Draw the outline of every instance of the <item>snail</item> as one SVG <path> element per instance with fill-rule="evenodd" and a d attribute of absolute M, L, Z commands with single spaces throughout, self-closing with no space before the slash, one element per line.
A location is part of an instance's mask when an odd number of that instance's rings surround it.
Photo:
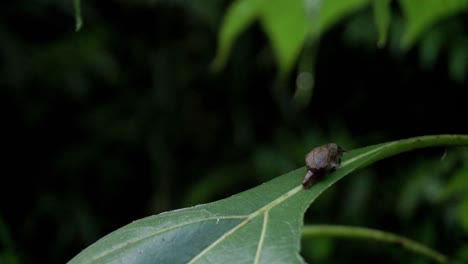
<path fill-rule="evenodd" d="M 302 182 L 303 188 L 307 189 L 320 180 L 327 174 L 334 171 L 340 164 L 342 155 L 346 151 L 334 143 L 330 143 L 315 148 L 310 151 L 305 157 L 305 161 L 307 169 L 308 170 Z"/>

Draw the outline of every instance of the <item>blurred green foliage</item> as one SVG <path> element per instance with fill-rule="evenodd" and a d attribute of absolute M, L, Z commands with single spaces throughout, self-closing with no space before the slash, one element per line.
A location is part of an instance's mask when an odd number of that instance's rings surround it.
<path fill-rule="evenodd" d="M 303 165 L 303 157 L 313 146 L 332 141 L 350 149 L 375 143 L 417 135 L 468 131 L 465 120 L 467 62 L 466 1 L 431 1 L 430 5 L 408 1 L 391 2 L 388 44 L 380 50 L 376 47 L 386 20 L 377 22 L 375 14 L 386 13 L 385 5 L 376 12 L 370 1 L 324 1 L 320 11 L 319 43 L 308 36 L 308 13 L 299 16 L 301 1 L 291 1 L 291 6 L 279 1 L 239 1 L 204 0 L 190 1 L 81 1 L 84 26 L 75 33 L 74 1 L 36 1 L 0 3 L 0 96 L 4 112 L 4 152 L 6 156 L 0 187 L 0 262 L 10 263 L 43 261 L 50 263 L 63 263 L 103 235 L 134 220 L 151 214 L 226 197 Z M 441 161 L 444 150 L 423 151 L 384 161 L 347 179 L 325 193 L 307 213 L 306 223 L 352 224 L 377 228 L 405 235 L 462 260 L 467 258 L 466 173 L 466 151 L 449 149 Z M 421 261 L 402 252 L 375 245 L 321 239 L 303 246 L 306 259 L 330 263 L 348 263 L 350 254 L 357 261 L 387 263 Z M 290 100 L 295 89 L 295 81 L 284 80 L 279 100 L 275 99 L 277 73 L 293 72 L 297 59 L 313 71 L 314 94 L 300 112 Z M 211 70 L 213 63 L 219 67 L 215 75 Z M 417 12 L 413 5 L 419 5 L 423 12 Z"/>
<path fill-rule="evenodd" d="M 468 7 L 468 1 L 464 0 L 459 1 L 457 0 L 448 0 L 444 1 L 430 0 L 423 3 L 409 0 L 400 0 L 401 6 L 407 25 L 405 34 L 402 40 L 402 44 L 407 47 L 411 46 L 419 39 L 423 32 L 438 21 L 451 16 L 459 12 L 467 11 Z"/>
<path fill-rule="evenodd" d="M 315 41 L 334 25 L 343 20 L 351 14 L 355 13 L 372 5 L 374 9 L 373 21 L 366 20 L 366 25 L 355 31 L 365 31 L 366 27 L 374 23 L 379 36 L 376 44 L 380 47 L 384 46 L 387 40 L 387 33 L 391 23 L 392 11 L 397 16 L 402 16 L 403 23 L 396 23 L 401 34 L 391 36 L 401 43 L 399 49 L 406 50 L 413 46 L 430 27 L 443 19 L 468 10 L 468 0 L 452 0 L 444 1 L 434 0 L 421 2 L 409 0 L 398 1 L 400 11 L 396 11 L 397 7 L 393 8 L 389 0 L 345 0 L 341 1 L 299 0 L 289 1 L 237 0 L 229 7 L 220 30 L 217 55 L 214 61 L 214 67 L 219 70 L 225 64 L 234 42 L 244 30 L 258 18 L 261 23 L 262 27 L 269 39 L 277 61 L 280 76 L 285 76 L 290 72 L 308 39 Z M 449 48 L 454 54 L 449 59 L 449 71 L 453 79 L 463 81 L 467 72 L 468 48 L 466 34 L 451 34 L 459 37 L 454 46 Z M 436 57 L 439 50 L 426 48 L 423 57 Z M 373 36 L 367 36 L 365 40 L 373 40 Z M 359 35 L 359 32 L 352 32 L 352 36 Z"/>
<path fill-rule="evenodd" d="M 391 20 L 391 6 L 390 8 L 391 1 L 389 0 L 375 0 L 373 2 L 374 18 L 375 22 L 378 32 L 379 38 L 378 36 L 378 41 L 377 46 L 382 47 L 386 44 L 388 35 L 388 32 Z"/>
<path fill-rule="evenodd" d="M 279 0 L 271 1 L 258 0 L 254 1 L 244 0 L 239 0 L 234 2 L 228 10 L 220 31 L 218 52 L 214 62 L 215 68 L 219 69 L 225 64 L 233 42 L 255 19 L 260 19 L 262 27 L 269 38 L 275 54 L 281 75 L 285 75 L 290 72 L 299 54 L 308 34 L 315 36 L 322 34 L 346 15 L 362 7 L 370 1 L 366 0 L 320 1 L 313 0 L 303 1 L 305 0 L 283 1 Z"/>
<path fill-rule="evenodd" d="M 0 244 L 2 249 L 0 252 L 0 263 L 11 264 L 20 263 L 20 258 L 15 250 L 15 246 L 8 228 L 4 222 L 3 218 L 0 214 Z"/>

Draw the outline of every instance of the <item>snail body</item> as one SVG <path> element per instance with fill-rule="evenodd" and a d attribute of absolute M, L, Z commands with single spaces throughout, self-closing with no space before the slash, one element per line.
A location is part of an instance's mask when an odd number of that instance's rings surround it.
<path fill-rule="evenodd" d="M 310 188 L 310 187 L 329 173 L 335 170 L 340 164 L 342 155 L 346 151 L 334 143 L 330 143 L 315 148 L 310 151 L 305 157 L 305 161 L 307 169 L 308 170 L 302 182 L 303 188 L 306 189 Z"/>

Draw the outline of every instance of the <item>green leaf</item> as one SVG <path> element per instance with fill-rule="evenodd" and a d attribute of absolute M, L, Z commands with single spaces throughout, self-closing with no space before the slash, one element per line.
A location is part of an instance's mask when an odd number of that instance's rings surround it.
<path fill-rule="evenodd" d="M 211 66 L 216 70 L 220 70 L 225 64 L 230 52 L 232 45 L 235 40 L 258 16 L 262 0 L 237 0 L 228 9 L 223 21 L 218 37 L 218 49 L 214 60 Z"/>
<path fill-rule="evenodd" d="M 468 243 L 465 242 L 457 251 L 455 256 L 453 259 L 453 263 L 468 263 Z"/>
<path fill-rule="evenodd" d="M 269 38 L 279 66 L 280 75 L 283 76 L 287 75 L 292 68 L 297 59 L 306 38 L 307 32 L 307 22 L 304 4 L 304 0 L 292 0 L 288 1 L 280 0 L 271 0 L 263 6 L 260 19 L 264 30 Z"/>
<path fill-rule="evenodd" d="M 283 175 L 257 187 L 220 201 L 165 213 L 141 219 L 119 229 L 104 237 L 83 251 L 70 261 L 70 263 L 218 263 L 302 263 L 303 261 L 299 253 L 303 214 L 308 206 L 324 191 L 345 176 L 357 169 L 389 156 L 413 149 L 431 146 L 454 145 L 468 145 L 468 136 L 444 135 L 413 138 L 370 146 L 350 151 L 344 155 L 341 167 L 308 190 L 302 188 L 301 181 L 306 171 L 304 167 Z"/>
<path fill-rule="evenodd" d="M 462 227 L 464 228 L 466 234 L 467 233 L 468 235 L 468 196 L 465 196 L 465 197 L 460 203 L 458 206 L 458 211 Z"/>
<path fill-rule="evenodd" d="M 319 34 L 322 34 L 328 30 L 334 25 L 344 19 L 348 15 L 361 9 L 368 5 L 370 0 L 324 0 L 320 8 L 319 17 L 319 27 L 317 27 Z"/>
<path fill-rule="evenodd" d="M 445 18 L 468 9 L 468 0 L 427 0 L 423 1 L 407 0 L 401 0 L 400 2 L 406 21 L 406 31 L 403 37 L 402 43 L 404 48 L 409 48 L 420 38 L 422 34 L 428 27 Z"/>
<path fill-rule="evenodd" d="M 452 79 L 462 83 L 466 80 L 466 76 L 468 71 L 468 38 L 459 38 L 456 44 L 455 43 L 450 51 L 449 58 L 449 73 Z"/>
<path fill-rule="evenodd" d="M 373 2 L 374 18 L 375 23 L 377 27 L 379 37 L 378 38 L 378 44 L 377 42 L 378 47 L 383 47 L 387 41 L 387 37 L 391 18 L 390 0 L 374 0 Z"/>
<path fill-rule="evenodd" d="M 442 50 L 445 40 L 445 37 L 439 28 L 433 28 L 426 33 L 422 38 L 419 47 L 420 47 L 419 52 L 420 62 L 425 69 L 431 69 L 436 62 Z"/>
<path fill-rule="evenodd" d="M 314 4 L 318 5 L 318 10 L 309 16 L 306 15 L 305 0 L 293 0 L 289 1 L 279 0 L 237 0 L 229 7 L 222 24 L 218 38 L 218 47 L 215 58 L 212 65 L 215 70 L 220 70 L 225 64 L 228 57 L 234 41 L 243 31 L 257 19 L 260 19 L 263 28 L 269 38 L 282 76 L 286 75 L 292 68 L 297 59 L 309 33 L 313 36 L 317 36 L 327 30 L 332 26 L 340 21 L 349 14 L 367 5 L 370 0 L 311 0 Z"/>
<path fill-rule="evenodd" d="M 80 0 L 74 0 L 75 18 L 75 31 L 79 31 L 81 28 L 83 23 L 81 13 L 81 5 Z"/>
<path fill-rule="evenodd" d="M 442 198 L 444 199 L 448 199 L 458 195 L 467 195 L 468 198 L 468 163 L 464 163 L 459 169 L 457 169 L 453 175 L 447 183 L 443 191 Z"/>
<path fill-rule="evenodd" d="M 396 204 L 399 216 L 406 220 L 410 219 L 417 211 L 416 209 L 423 203 L 427 201 L 431 198 L 435 199 L 438 195 L 434 193 L 434 189 L 440 189 L 435 186 L 439 186 L 437 176 L 440 172 L 435 168 L 428 169 L 437 161 L 434 159 L 428 159 L 426 160 L 415 163 L 414 166 L 409 166 L 405 168 L 405 171 L 401 172 L 407 180 L 401 187 L 400 190 L 399 200 Z"/>

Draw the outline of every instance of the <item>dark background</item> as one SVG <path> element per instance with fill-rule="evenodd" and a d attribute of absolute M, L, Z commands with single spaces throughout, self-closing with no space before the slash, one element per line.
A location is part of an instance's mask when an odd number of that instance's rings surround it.
<path fill-rule="evenodd" d="M 252 26 L 237 39 L 226 67 L 219 72 L 213 72 L 209 66 L 215 55 L 218 31 L 229 1 L 83 1 L 84 28 L 75 33 L 72 1 L 36 1 L 0 3 L 0 97 L 2 108 L 3 153 L 0 189 L 0 263 L 63 263 L 104 235 L 132 221 L 149 215 L 223 198 L 252 187 L 303 165 L 303 156 L 314 146 L 333 141 L 349 149 L 414 136 L 447 133 L 468 133 L 466 71 L 451 72 L 450 60 L 453 44 L 466 36 L 467 15 L 463 14 L 445 19 L 431 29 L 441 33 L 442 48 L 428 55 L 424 51 L 424 39 L 405 53 L 391 41 L 382 49 L 376 48 L 376 36 L 370 10 L 363 10 L 346 19 L 322 37 L 316 63 L 316 82 L 311 100 L 305 110 L 298 110 L 291 104 L 279 105 L 273 87 L 277 87 L 277 68 L 269 42 L 258 24 Z M 347 178 L 325 193 L 308 211 L 305 222 L 357 225 L 383 229 L 413 238 L 452 256 L 468 254 L 467 230 L 458 214 L 460 198 L 441 199 L 441 194 L 453 175 L 466 172 L 467 150 L 454 148 L 416 151 L 385 160 Z M 367 261 L 420 263 L 420 258 L 395 247 L 367 242 L 358 243 L 348 240 L 319 239 L 304 242 L 303 253 L 308 260 L 329 263 L 348 263 L 350 255 L 357 261 Z M 294 91 L 296 71 L 281 86 L 290 94 Z"/>

